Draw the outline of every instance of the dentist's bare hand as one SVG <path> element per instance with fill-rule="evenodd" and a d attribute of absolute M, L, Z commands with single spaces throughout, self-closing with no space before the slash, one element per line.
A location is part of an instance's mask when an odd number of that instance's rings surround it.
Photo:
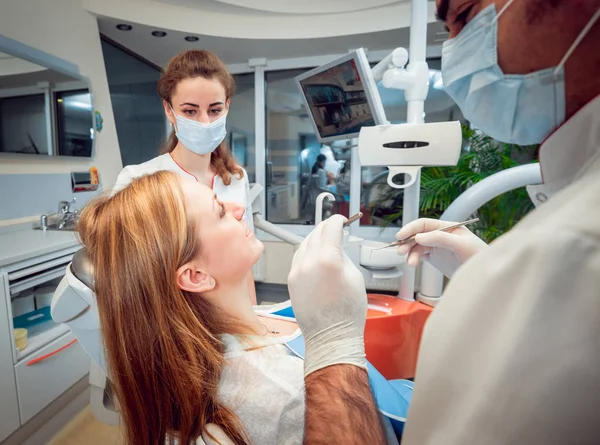
<path fill-rule="evenodd" d="M 421 218 L 406 225 L 397 233 L 396 238 L 400 240 L 416 235 L 414 242 L 399 246 L 398 251 L 399 255 L 406 255 L 406 262 L 411 266 L 416 267 L 421 259 L 427 261 L 443 273 L 446 277 L 451 277 L 461 265 L 477 253 L 487 247 L 486 243 L 464 226 L 458 227 L 447 232 L 438 231 L 434 232 L 435 230 L 455 224 L 454 222 L 443 221 L 432 219 Z"/>
<path fill-rule="evenodd" d="M 366 291 L 363 276 L 343 250 L 343 224 L 347 219 L 340 215 L 335 215 L 318 225 L 314 230 L 301 244 L 293 259 L 291 270 L 287 280 L 294 313 L 306 342 L 305 375 L 326 367 L 337 364 L 352 364 L 366 369 L 366 361 L 364 347 L 364 331 L 367 309 Z"/>

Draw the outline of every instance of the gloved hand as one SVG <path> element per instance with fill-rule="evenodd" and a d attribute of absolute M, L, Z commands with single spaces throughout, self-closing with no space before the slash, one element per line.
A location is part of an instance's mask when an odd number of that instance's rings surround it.
<path fill-rule="evenodd" d="M 295 317 L 305 338 L 306 352 L 304 362 L 306 375 L 323 368 L 337 364 L 352 364 L 366 369 L 366 362 L 364 344 L 364 332 L 367 309 L 366 291 L 363 276 L 343 250 L 343 224 L 347 219 L 340 215 L 335 215 L 317 226 L 314 230 L 301 244 L 294 256 L 290 273 L 288 277 L 288 286 Z"/>
<path fill-rule="evenodd" d="M 443 221 L 432 219 L 421 218 L 406 225 L 397 233 L 396 238 L 400 240 L 416 235 L 415 241 L 399 246 L 398 251 L 399 255 L 406 255 L 406 262 L 411 266 L 416 267 L 421 259 L 426 260 L 446 276 L 450 278 L 462 264 L 478 252 L 486 248 L 487 244 L 464 226 L 458 227 L 447 232 L 432 232 L 435 230 L 455 224 L 454 222 Z"/>

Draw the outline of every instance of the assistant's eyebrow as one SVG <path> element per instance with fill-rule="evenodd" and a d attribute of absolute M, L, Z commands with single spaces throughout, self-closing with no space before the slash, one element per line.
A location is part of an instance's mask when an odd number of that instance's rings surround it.
<path fill-rule="evenodd" d="M 188 102 L 186 102 L 179 105 L 182 106 L 186 105 L 194 107 L 199 108 L 199 105 L 197 104 L 192 103 Z"/>
<path fill-rule="evenodd" d="M 208 106 L 211 107 L 219 105 L 224 105 L 224 102 L 219 101 L 219 102 L 212 103 Z"/>
<path fill-rule="evenodd" d="M 436 19 L 443 22 L 446 22 L 449 9 L 450 0 L 440 0 L 440 2 L 436 10 Z"/>

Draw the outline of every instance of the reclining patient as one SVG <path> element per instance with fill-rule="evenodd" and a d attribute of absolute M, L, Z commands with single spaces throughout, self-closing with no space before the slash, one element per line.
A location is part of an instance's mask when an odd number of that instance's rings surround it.
<path fill-rule="evenodd" d="M 244 207 L 221 203 L 209 188 L 171 172 L 161 171 L 135 180 L 111 197 L 103 197 L 87 206 L 81 216 L 78 231 L 94 265 L 94 283 L 110 377 L 113 383 L 123 421 L 127 444 L 162 445 L 173 439 L 180 444 L 194 444 L 208 422 L 218 424 L 237 444 L 301 444 L 304 426 L 304 395 L 303 362 L 282 345 L 298 328 L 293 322 L 257 315 L 250 303 L 246 276 L 262 254 L 263 246 L 246 227 L 243 219 Z"/>

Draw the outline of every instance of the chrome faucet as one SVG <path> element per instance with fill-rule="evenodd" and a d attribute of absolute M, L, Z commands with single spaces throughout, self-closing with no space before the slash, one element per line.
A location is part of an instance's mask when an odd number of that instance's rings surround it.
<path fill-rule="evenodd" d="M 78 210 L 71 210 L 71 205 L 76 203 L 76 198 L 73 198 L 72 201 L 61 201 L 59 202 L 57 215 L 58 219 L 58 229 L 63 229 L 68 226 L 74 224 L 79 212 Z"/>

